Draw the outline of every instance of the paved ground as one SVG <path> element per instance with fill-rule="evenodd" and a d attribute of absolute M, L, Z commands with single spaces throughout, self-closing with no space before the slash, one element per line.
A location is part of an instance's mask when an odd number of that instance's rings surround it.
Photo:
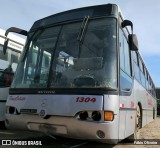
<path fill-rule="evenodd" d="M 24 144 L 28 143 L 29 140 L 31 145 L 32 140 L 33 141 L 39 141 L 36 143 L 40 144 L 42 141 L 43 145 L 44 146 L 35 146 L 33 147 L 43 148 L 47 147 L 58 148 L 77 148 L 75 147 L 82 148 L 104 148 L 108 147 L 121 148 L 138 148 L 136 147 L 144 148 L 148 148 L 153 147 L 151 148 L 158 147 L 156 148 L 160 147 L 160 145 L 149 145 L 148 144 L 144 145 L 135 145 L 131 143 L 130 143 L 126 140 L 124 140 L 120 143 L 116 145 L 109 145 L 93 142 L 86 141 L 76 140 L 71 139 L 63 138 L 58 137 L 56 140 L 50 137 L 46 136 L 45 137 L 42 133 L 38 133 L 26 131 L 0 130 L 0 143 L 2 143 L 2 140 L 8 139 L 6 140 L 12 140 L 12 144 L 17 144 L 18 141 L 23 141 Z M 140 137 L 140 138 L 144 140 L 141 140 L 138 142 L 147 142 L 145 143 L 154 142 L 158 142 L 154 139 L 159 139 L 159 144 L 160 144 L 160 117 L 157 118 L 157 119 L 147 125 L 142 129 L 141 128 Z M 27 148 L 32 146 L 14 146 L 14 148 Z M 10 146 L 0 146 L 0 148 L 12 148 L 13 146 L 14 145 Z M 151 141 L 148 141 L 148 139 L 151 139 Z"/>

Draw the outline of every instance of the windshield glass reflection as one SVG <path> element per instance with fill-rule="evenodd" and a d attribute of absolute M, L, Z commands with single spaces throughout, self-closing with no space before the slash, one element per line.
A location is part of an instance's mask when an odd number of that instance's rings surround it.
<path fill-rule="evenodd" d="M 53 88 L 77 88 L 81 87 L 86 88 L 110 88 L 114 89 L 117 88 L 117 70 L 116 35 L 116 20 L 111 18 L 107 18 L 103 19 L 89 19 L 87 25 L 83 31 L 83 40 L 79 41 L 78 37 L 80 34 L 80 28 L 83 22 L 72 23 L 46 29 L 41 30 L 35 34 L 31 41 L 27 55 L 24 61 L 19 64 L 17 72 L 17 76 L 14 81 L 12 87 L 35 88 L 44 88 L 48 87 Z M 21 72 L 21 76 L 18 76 L 18 72 L 22 71 Z"/>

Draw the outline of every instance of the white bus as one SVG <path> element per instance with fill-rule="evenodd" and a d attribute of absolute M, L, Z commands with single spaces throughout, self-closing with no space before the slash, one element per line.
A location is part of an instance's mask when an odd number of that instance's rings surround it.
<path fill-rule="evenodd" d="M 4 127 L 5 113 L 5 105 L 8 95 L 8 91 L 12 81 L 14 73 L 16 69 L 18 61 L 19 58 L 23 48 L 25 40 L 15 35 L 11 34 L 8 37 L 9 39 L 7 52 L 5 55 L 3 52 L 3 47 L 5 39 L 5 30 L 1 29 L 0 30 L 0 128 L 2 128 Z"/>
<path fill-rule="evenodd" d="M 114 4 L 93 6 L 71 10 L 53 15 L 42 19 L 35 22 L 27 34 L 27 42 L 22 55 L 12 84 L 9 92 L 9 96 L 7 101 L 6 126 L 11 129 L 16 129 L 38 131 L 43 132 L 48 135 L 69 137 L 73 138 L 94 140 L 106 143 L 116 143 L 127 137 L 133 140 L 138 138 L 139 129 L 156 118 L 156 108 L 155 88 L 151 77 L 142 59 L 138 50 L 138 42 L 135 34 L 133 34 L 133 25 L 131 21 L 124 19 L 118 6 Z"/>

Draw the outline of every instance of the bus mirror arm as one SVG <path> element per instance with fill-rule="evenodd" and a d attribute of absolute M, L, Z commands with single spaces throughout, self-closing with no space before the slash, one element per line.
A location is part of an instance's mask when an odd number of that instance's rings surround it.
<path fill-rule="evenodd" d="M 131 34 L 128 35 L 128 39 L 130 50 L 134 51 L 138 51 L 138 42 L 137 37 L 134 33 L 133 35 L 133 23 L 132 22 L 128 20 L 124 20 L 121 24 L 122 28 L 129 26 L 131 27 Z"/>
<path fill-rule="evenodd" d="M 11 32 L 17 33 L 23 35 L 27 36 L 28 34 L 28 32 L 24 30 L 14 27 L 10 27 L 12 28 L 7 29 L 5 33 L 5 37 L 6 37 L 3 48 L 3 52 L 5 55 L 7 50 L 9 39 L 7 37 L 7 35 Z"/>
<path fill-rule="evenodd" d="M 8 33 L 12 32 L 17 33 L 22 35 L 27 36 L 28 32 L 25 30 L 20 29 L 15 27 L 10 27 L 12 28 L 7 29 L 5 33 L 6 38 L 7 37 Z"/>
<path fill-rule="evenodd" d="M 4 43 L 3 50 L 4 56 L 6 53 L 9 40 L 7 37 Z"/>
<path fill-rule="evenodd" d="M 133 23 L 132 22 L 128 20 L 124 20 L 121 24 L 122 28 L 126 27 L 127 26 L 131 26 L 131 32 L 133 35 Z"/>

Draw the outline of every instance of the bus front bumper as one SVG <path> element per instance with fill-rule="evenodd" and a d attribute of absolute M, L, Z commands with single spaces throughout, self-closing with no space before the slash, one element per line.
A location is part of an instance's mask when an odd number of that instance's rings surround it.
<path fill-rule="evenodd" d="M 118 120 L 114 119 L 114 121 L 110 122 L 97 122 L 85 121 L 77 120 L 77 119 L 73 117 L 53 116 L 47 119 L 44 119 L 37 115 L 26 114 L 16 115 L 6 114 L 6 126 L 9 130 L 10 129 L 29 130 L 34 131 L 42 132 L 46 134 L 46 135 L 50 135 L 54 136 L 54 135 L 78 139 L 92 140 L 101 142 L 106 143 L 110 143 L 114 144 L 118 143 Z"/>

